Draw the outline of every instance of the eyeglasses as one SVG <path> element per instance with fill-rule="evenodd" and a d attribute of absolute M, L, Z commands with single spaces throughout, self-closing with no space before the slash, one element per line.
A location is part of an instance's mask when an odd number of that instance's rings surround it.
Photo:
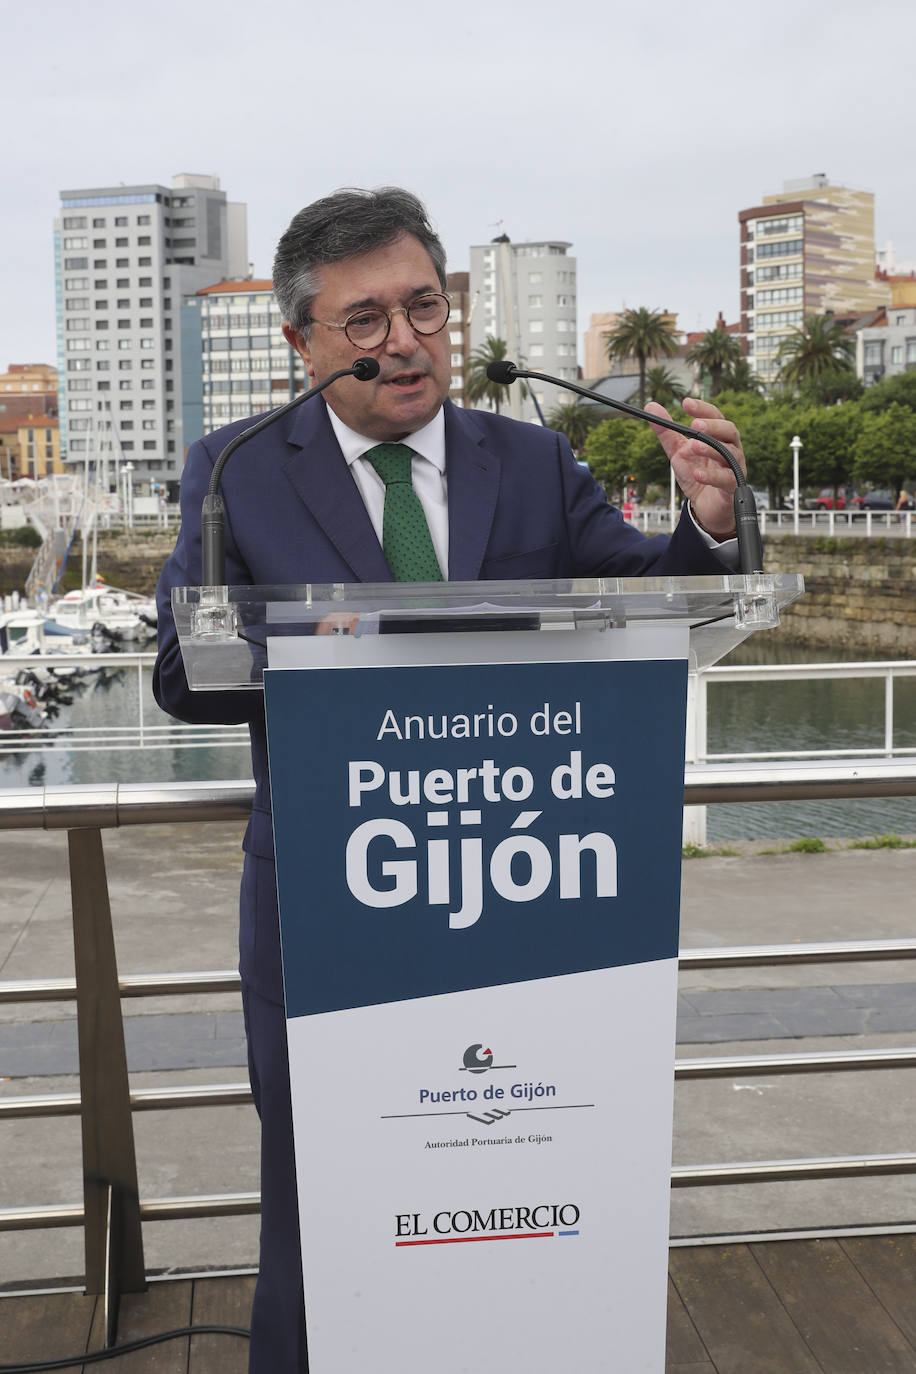
<path fill-rule="evenodd" d="M 402 312 L 413 330 L 420 335 L 434 335 L 443 329 L 450 316 L 450 300 L 445 294 L 432 293 L 418 297 L 405 307 L 397 307 L 390 312 L 379 309 L 368 309 L 356 312 L 341 324 L 312 319 L 310 323 L 344 331 L 348 340 L 355 346 L 364 350 L 372 349 L 383 343 L 389 334 L 393 315 Z"/>

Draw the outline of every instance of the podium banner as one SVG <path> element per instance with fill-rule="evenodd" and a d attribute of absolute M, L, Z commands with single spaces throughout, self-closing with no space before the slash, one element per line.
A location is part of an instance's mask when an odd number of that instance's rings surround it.
<path fill-rule="evenodd" d="M 663 1371 L 684 746 L 685 659 L 608 660 L 267 669 L 265 680 L 310 1365 L 314 1374 L 382 1367 L 408 1374 L 478 1370 Z M 608 635 L 581 637 L 612 653 Z"/>

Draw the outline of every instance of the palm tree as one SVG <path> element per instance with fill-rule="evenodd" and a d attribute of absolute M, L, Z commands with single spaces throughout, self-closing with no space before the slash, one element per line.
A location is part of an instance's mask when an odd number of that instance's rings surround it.
<path fill-rule="evenodd" d="M 779 373 L 780 380 L 797 385 L 803 385 L 832 373 L 854 371 L 853 357 L 854 345 L 841 325 L 829 313 L 821 316 L 809 316 L 803 326 L 794 330 L 780 345 L 777 357 L 784 360 Z"/>
<path fill-rule="evenodd" d="M 601 418 L 599 407 L 592 405 L 585 405 L 579 399 L 575 401 L 559 404 L 548 414 L 546 421 L 548 427 L 561 433 L 566 437 L 573 450 L 578 454 L 583 447 L 590 431 Z"/>
<path fill-rule="evenodd" d="M 650 356 L 671 357 L 676 353 L 678 346 L 677 334 L 672 319 L 661 311 L 651 311 L 644 307 L 623 310 L 616 325 L 607 338 L 606 347 L 607 357 L 612 361 L 635 358 L 639 367 L 639 390 L 640 406 L 644 408 L 646 397 L 646 361 Z"/>
<path fill-rule="evenodd" d="M 762 393 L 762 383 L 746 358 L 742 357 L 723 371 L 721 379 L 721 391 L 754 393 L 758 395 Z"/>
<path fill-rule="evenodd" d="M 646 372 L 646 393 L 649 398 L 669 409 L 683 399 L 686 393 L 685 389 L 675 375 L 663 365 L 655 365 Z"/>
<path fill-rule="evenodd" d="M 705 332 L 698 341 L 693 344 L 687 354 L 687 361 L 697 366 L 700 371 L 709 373 L 711 385 L 710 393 L 714 398 L 722 388 L 723 373 L 734 366 L 743 359 L 743 354 L 738 340 L 720 325 Z"/>
<path fill-rule="evenodd" d="M 505 398 L 505 388 L 504 384 L 491 381 L 487 375 L 487 366 L 493 362 L 506 360 L 508 349 L 506 341 L 488 334 L 483 345 L 474 350 L 470 357 L 465 389 L 467 399 L 472 403 L 484 402 L 492 406 L 496 413 L 500 414 L 500 402 Z M 516 382 L 521 389 L 522 395 L 527 395 L 527 389 L 522 382 Z M 520 358 L 520 365 L 525 366 Z"/>

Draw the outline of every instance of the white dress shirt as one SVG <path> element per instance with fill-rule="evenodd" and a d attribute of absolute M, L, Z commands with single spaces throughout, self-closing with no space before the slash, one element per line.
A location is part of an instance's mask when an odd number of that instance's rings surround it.
<path fill-rule="evenodd" d="M 414 451 L 411 468 L 413 486 L 425 513 L 436 557 L 443 577 L 447 579 L 449 544 L 444 410 L 440 408 L 433 420 L 426 426 L 400 441 Z M 368 450 L 378 445 L 379 441 L 359 434 L 344 424 L 329 406 L 328 415 L 343 454 L 361 494 L 379 543 L 383 543 L 383 518 L 385 494 L 385 484 L 365 455 Z"/>
<path fill-rule="evenodd" d="M 401 441 L 414 451 L 411 468 L 413 485 L 425 513 L 434 549 L 443 577 L 447 579 L 449 543 L 444 411 L 441 407 L 430 423 Z M 383 543 L 383 520 L 385 485 L 365 454 L 380 441 L 357 433 L 343 423 L 331 408 L 326 409 L 336 437 L 361 494 L 379 543 Z M 737 539 L 733 538 L 719 542 L 698 525 L 688 504 L 688 514 L 701 538 L 728 565 L 736 568 L 738 561 Z"/>

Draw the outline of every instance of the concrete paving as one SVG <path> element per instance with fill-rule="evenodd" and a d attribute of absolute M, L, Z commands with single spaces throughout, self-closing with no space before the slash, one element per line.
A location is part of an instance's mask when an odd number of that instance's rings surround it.
<path fill-rule="evenodd" d="M 911 937 L 915 933 L 916 850 L 867 851 L 838 848 L 826 854 L 759 854 L 748 844 L 739 855 L 685 861 L 682 890 L 682 946 L 689 947 Z M 890 963 L 807 966 L 779 969 L 691 971 L 681 975 L 678 1037 L 683 1055 L 909 1046 L 916 1030 L 916 960 Z M 683 1083 L 676 1088 L 675 1164 L 786 1157 L 908 1151 L 914 1149 L 913 1070 Z M 105 833 L 105 849 L 120 971 L 130 973 L 235 967 L 240 824 L 135 828 Z M 673 1234 L 725 1233 L 742 1229 L 914 1220 L 916 1179 L 900 1179 L 675 1190 L 672 1206 Z M 33 831 L 0 833 L 0 981 L 73 976 L 66 836 Z M 242 1081 L 245 1057 L 238 996 L 219 994 L 125 1000 L 125 1031 L 133 1086 Z M 141 1197 L 257 1189 L 257 1125 L 252 1108 L 137 1113 L 135 1122 Z M 77 1090 L 74 1010 L 71 1002 L 0 1005 L 0 1096 Z M 76 1118 L 1 1122 L 0 1207 L 78 1202 L 81 1196 L 79 1126 Z M 254 1264 L 256 1257 L 257 1219 L 160 1223 L 143 1228 L 148 1267 L 161 1269 Z M 74 1229 L 0 1234 L 0 1285 L 79 1274 L 82 1267 L 81 1233 Z"/>

